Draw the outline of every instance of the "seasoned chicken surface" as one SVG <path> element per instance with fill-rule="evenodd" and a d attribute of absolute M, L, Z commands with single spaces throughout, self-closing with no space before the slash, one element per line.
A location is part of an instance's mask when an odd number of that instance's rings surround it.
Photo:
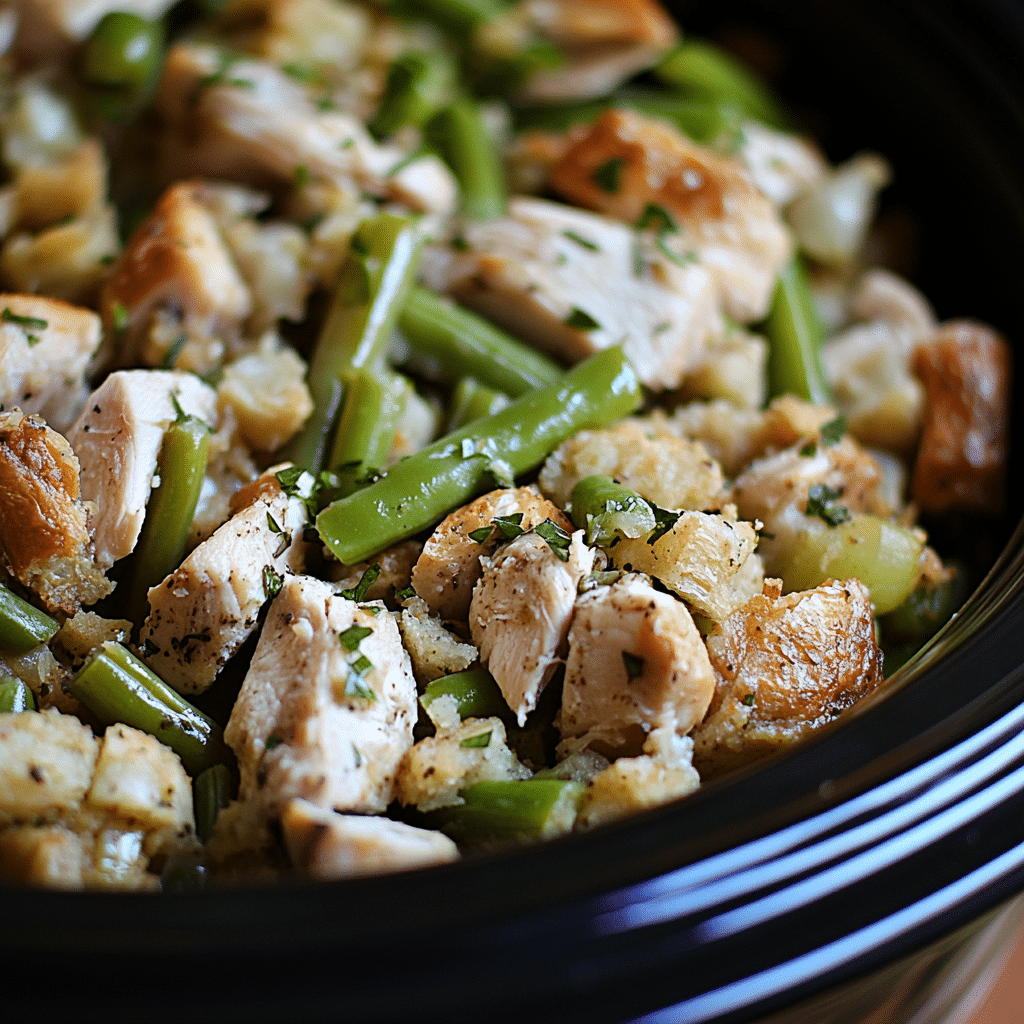
<path fill-rule="evenodd" d="M 487 666 L 522 727 L 529 712 L 536 706 L 540 693 L 553 672 L 568 633 L 579 583 L 592 570 L 594 553 L 583 541 L 583 530 L 571 535 L 563 561 L 545 539 L 534 532 L 522 535 L 496 551 L 492 557 L 481 558 L 483 574 L 473 591 L 469 620 L 473 640 L 480 651 L 480 661 Z"/>
<path fill-rule="evenodd" d="M 881 656 L 875 638 L 870 598 L 865 587 L 855 579 L 842 582 L 830 581 L 814 590 L 780 596 L 778 581 L 766 582 L 765 591 L 731 616 L 708 639 L 708 651 L 716 678 L 716 691 L 706 718 L 694 732 L 694 763 L 702 775 L 718 773 L 789 745 L 832 720 L 882 683 Z"/>
<path fill-rule="evenodd" d="M 610 757 L 638 755 L 649 732 L 656 729 L 670 729 L 682 737 L 701 721 L 714 693 L 714 677 L 705 646 L 683 602 L 654 589 L 648 577 L 631 573 L 608 587 L 600 587 L 578 597 L 569 635 L 569 646 L 559 725 L 562 737 L 561 750 L 568 752 L 588 747 Z"/>
<path fill-rule="evenodd" d="M 383 812 L 394 797 L 396 776 L 401 759 L 412 743 L 412 728 L 416 718 L 416 689 L 408 656 L 403 649 L 394 617 L 379 604 L 360 606 L 334 593 L 329 584 L 305 576 L 288 577 L 272 606 L 224 736 L 238 757 L 241 774 L 240 801 L 257 804 L 267 816 L 275 816 L 297 797 L 323 809 L 368 814 Z"/>
<path fill-rule="evenodd" d="M 40 415 L 57 429 L 67 429 L 87 393 L 84 378 L 90 360 L 100 344 L 101 328 L 99 317 L 91 311 L 39 296 L 0 294 L 0 406 L 9 409 L 16 406 L 26 413 Z"/>
<path fill-rule="evenodd" d="M 142 628 L 140 644 L 148 663 L 164 680 L 184 694 L 199 693 L 211 686 L 221 668 L 257 627 L 258 613 L 285 575 L 303 572 L 308 552 L 302 536 L 307 523 L 307 510 L 303 499 L 283 492 L 271 473 L 264 492 L 215 531 L 213 535 L 193 550 L 177 570 L 149 591 L 149 613 Z"/>
<path fill-rule="evenodd" d="M 174 371 L 131 370 L 112 373 L 89 397 L 88 404 L 67 435 L 81 466 L 81 492 L 83 500 L 94 502 L 97 509 L 94 540 L 97 564 L 106 569 L 133 551 L 141 533 L 164 435 L 180 414 L 195 416 L 213 426 L 217 419 L 216 392 L 193 375 Z"/>

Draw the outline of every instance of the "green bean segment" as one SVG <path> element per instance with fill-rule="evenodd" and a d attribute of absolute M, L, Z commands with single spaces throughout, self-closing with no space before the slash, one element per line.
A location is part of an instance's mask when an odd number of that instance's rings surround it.
<path fill-rule="evenodd" d="M 416 276 L 423 237 L 411 219 L 383 213 L 364 221 L 354 234 L 348 255 L 339 274 L 330 309 L 318 337 L 310 364 L 308 380 L 315 407 L 301 430 L 283 450 L 282 456 L 315 473 L 324 468 L 343 401 L 346 376 L 355 370 L 381 367 L 396 320 Z"/>
<path fill-rule="evenodd" d="M 399 318 L 399 328 L 411 346 L 436 359 L 450 381 L 466 376 L 473 377 L 482 384 L 516 399 L 539 386 L 556 382 L 562 377 L 563 370 L 550 359 L 496 327 L 475 313 L 423 288 L 414 287 Z"/>
<path fill-rule="evenodd" d="M 573 489 L 570 498 L 570 510 L 573 523 L 576 527 L 587 531 L 587 542 L 594 546 L 609 547 L 622 537 L 635 539 L 650 534 L 657 524 L 654 512 L 650 505 L 636 493 L 606 476 L 592 475 L 578 482 Z"/>
<path fill-rule="evenodd" d="M 386 138 L 405 125 L 420 127 L 450 99 L 455 87 L 456 68 L 443 51 L 430 52 L 411 51 L 398 58 L 390 68 L 383 97 L 376 114 L 369 124 L 370 131 L 378 138 Z"/>
<path fill-rule="evenodd" d="M 433 702 L 442 697 L 450 697 L 455 701 L 460 719 L 471 718 L 505 717 L 508 713 L 508 706 L 497 684 L 486 668 L 479 666 L 466 671 L 442 677 L 429 683 L 420 698 L 420 703 L 428 713 Z"/>
<path fill-rule="evenodd" d="M 0 678 L 0 713 L 15 713 L 37 710 L 35 696 L 23 681 L 4 675 Z"/>
<path fill-rule="evenodd" d="M 164 45 L 164 29 L 162 21 L 150 21 L 127 11 L 111 11 L 101 19 L 86 42 L 82 51 L 81 72 L 97 112 L 112 119 L 124 117 L 139 109 L 154 91 L 162 62 Z"/>
<path fill-rule="evenodd" d="M 0 647 L 16 656 L 21 655 L 38 646 L 49 641 L 59 629 L 58 623 L 49 616 L 12 592 L 6 586 L 0 585 Z"/>
<path fill-rule="evenodd" d="M 231 770 L 225 764 L 215 764 L 201 772 L 195 779 L 193 786 L 196 833 L 201 841 L 206 842 L 212 834 L 215 823 L 220 811 L 227 807 L 237 790 Z"/>
<path fill-rule="evenodd" d="M 192 522 L 198 503 L 208 459 L 210 430 L 207 424 L 195 417 L 187 416 L 170 425 L 165 434 L 158 461 L 159 486 L 155 487 L 151 494 L 141 535 L 136 549 L 131 577 L 124 606 L 128 615 L 138 622 L 145 616 L 148 606 L 147 592 L 178 567 L 184 555 Z"/>
<path fill-rule="evenodd" d="M 392 467 L 381 479 L 352 495 L 332 503 L 316 519 L 321 539 L 343 563 L 351 565 L 428 527 L 475 496 L 537 466 L 562 441 L 580 429 L 604 425 L 633 411 L 641 401 L 641 390 L 634 371 L 618 346 L 592 356 L 566 373 L 561 382 L 543 387 L 519 399 L 502 411 L 452 433 Z"/>
<path fill-rule="evenodd" d="M 781 130 L 788 130 L 789 120 L 781 106 L 769 89 L 738 60 L 716 45 L 705 41 L 687 40 L 666 56 L 654 70 L 655 75 L 666 84 L 688 90 L 711 99 L 728 101 L 737 104 L 749 117 Z"/>
<path fill-rule="evenodd" d="M 465 377 L 460 380 L 453 393 L 447 428 L 449 432 L 498 412 L 509 404 L 508 396 L 490 388 L 471 377 Z"/>
<path fill-rule="evenodd" d="M 834 527 L 822 522 L 813 522 L 796 544 L 782 573 L 788 591 L 813 589 L 829 578 L 844 580 L 855 577 L 867 587 L 877 615 L 882 615 L 898 607 L 912 591 L 919 577 L 919 561 L 924 543 L 914 531 L 867 513 L 854 513 L 848 521 Z"/>
<path fill-rule="evenodd" d="M 768 377 L 771 397 L 789 393 L 817 404 L 832 404 L 833 398 L 822 368 L 820 352 L 823 338 L 823 329 L 812 301 L 803 268 L 798 258 L 794 258 L 781 272 L 765 327 L 769 342 Z"/>
<path fill-rule="evenodd" d="M 505 213 L 508 197 L 504 171 L 496 145 L 489 134 L 479 106 L 467 97 L 462 97 L 438 112 L 425 126 L 426 137 L 437 149 L 452 169 L 459 183 L 461 191 L 461 212 L 466 218 L 484 220 L 500 217 Z"/>
<path fill-rule="evenodd" d="M 229 761 L 232 756 L 223 741 L 221 727 L 186 701 L 120 644 L 109 641 L 97 648 L 70 682 L 71 693 L 105 725 L 120 722 L 151 734 L 176 752 L 189 775 L 194 777 L 212 765 Z"/>
<path fill-rule="evenodd" d="M 349 375 L 344 405 L 336 432 L 329 462 L 331 470 L 338 476 L 335 494 L 345 496 L 359 489 L 369 477 L 385 468 L 392 448 L 398 423 L 405 408 L 412 386 L 408 380 L 388 371 L 379 370 L 375 373 L 360 368 Z"/>

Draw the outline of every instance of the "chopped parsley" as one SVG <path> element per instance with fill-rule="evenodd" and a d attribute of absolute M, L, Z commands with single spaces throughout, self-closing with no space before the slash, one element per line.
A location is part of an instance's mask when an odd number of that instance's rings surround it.
<path fill-rule="evenodd" d="M 834 489 L 824 484 L 812 486 L 808 491 L 808 500 L 805 510 L 806 515 L 820 518 L 833 527 L 837 526 L 851 519 L 850 512 L 846 506 L 835 504 L 844 493 L 842 488 Z"/>
<path fill-rule="evenodd" d="M 48 321 L 40 318 L 15 314 L 9 307 L 5 307 L 2 313 L 2 321 L 21 327 L 25 332 L 26 342 L 30 348 L 40 342 L 41 338 L 34 332 L 44 330 L 48 327 Z"/>
<path fill-rule="evenodd" d="M 265 751 L 270 751 L 281 744 L 283 741 L 277 734 L 269 734 L 265 743 Z"/>
<path fill-rule="evenodd" d="M 372 663 L 365 655 L 361 654 L 350 664 L 349 668 L 361 677 L 374 668 Z"/>
<path fill-rule="evenodd" d="M 568 327 L 587 331 L 601 328 L 601 324 L 589 314 L 575 306 L 564 322 Z"/>
<path fill-rule="evenodd" d="M 627 674 L 628 679 L 631 681 L 639 677 L 642 673 L 644 669 L 644 658 L 628 652 L 622 651 L 622 658 Z"/>
<path fill-rule="evenodd" d="M 273 517 L 268 510 L 267 515 L 267 523 L 268 527 L 272 533 L 278 534 L 282 533 L 282 529 Z"/>
<path fill-rule="evenodd" d="M 467 748 L 483 748 L 488 747 L 493 730 L 481 733 L 463 739 L 460 743 L 460 747 Z"/>
<path fill-rule="evenodd" d="M 395 598 L 399 601 L 403 601 L 411 599 L 417 596 L 415 589 L 411 586 L 401 589 L 395 588 L 394 592 Z"/>
<path fill-rule="evenodd" d="M 161 367 L 166 370 L 174 369 L 177 359 L 188 340 L 186 335 L 183 331 L 172 341 L 164 355 L 161 363 Z"/>
<path fill-rule="evenodd" d="M 366 684 L 362 678 L 362 674 L 356 671 L 350 671 L 346 681 L 345 692 L 345 696 L 353 697 L 357 697 L 371 701 L 376 701 L 376 694 L 373 689 Z M 355 663 L 350 668 L 355 670 Z"/>
<path fill-rule="evenodd" d="M 272 599 L 280 593 L 283 583 L 283 576 L 277 572 L 270 564 L 263 567 L 262 580 L 265 593 L 267 599 Z"/>
<path fill-rule="evenodd" d="M 648 203 L 636 225 L 636 229 L 640 231 L 653 229 L 661 234 L 678 232 L 679 228 L 670 214 L 663 206 L 653 203 Z"/>
<path fill-rule="evenodd" d="M 562 561 L 568 561 L 571 538 L 568 533 L 551 520 L 547 519 L 535 527 L 535 533 L 546 541 L 553 553 Z"/>
<path fill-rule="evenodd" d="M 381 574 L 381 565 L 377 562 L 373 562 L 362 574 L 358 582 L 354 588 L 340 591 L 342 597 L 358 603 L 364 600 L 369 589 Z"/>
<path fill-rule="evenodd" d="M 310 182 L 310 172 L 306 165 L 300 164 L 295 167 L 294 174 L 294 186 L 300 189 L 306 187 Z"/>
<path fill-rule="evenodd" d="M 354 766 L 359 769 L 363 763 L 363 758 L 358 748 L 352 743 L 352 747 L 354 759 Z"/>
<path fill-rule="evenodd" d="M 468 535 L 470 539 L 479 544 L 486 542 L 491 536 L 493 532 L 493 526 L 485 526 L 472 531 Z"/>
<path fill-rule="evenodd" d="M 648 503 L 654 512 L 656 525 L 647 539 L 647 543 L 652 546 L 674 527 L 683 514 L 682 512 L 676 512 L 663 509 L 652 503 Z"/>
<path fill-rule="evenodd" d="M 522 526 L 523 513 L 515 513 L 508 516 L 500 517 L 496 517 L 491 520 L 492 525 L 497 529 L 504 540 L 512 540 L 522 535 L 525 531 Z"/>
<path fill-rule="evenodd" d="M 747 706 L 754 706 L 756 698 L 754 693 L 749 693 L 742 698 L 742 703 Z"/>
<path fill-rule="evenodd" d="M 808 458 L 815 455 L 817 451 L 817 444 L 814 440 L 806 442 L 800 449 L 798 454 L 802 457 Z"/>
<path fill-rule="evenodd" d="M 358 648 L 362 640 L 373 632 L 373 628 L 365 626 L 353 625 L 339 634 L 339 641 L 348 651 L 353 652 Z"/>
<path fill-rule="evenodd" d="M 298 490 L 298 483 L 305 471 L 301 467 L 295 466 L 290 466 L 277 472 L 275 476 L 279 484 L 287 496 L 302 496 Z"/>
<path fill-rule="evenodd" d="M 111 314 L 113 327 L 116 332 L 120 333 L 124 331 L 128 324 L 128 308 L 122 303 L 118 302 L 114 306 Z"/>
<path fill-rule="evenodd" d="M 565 238 L 590 251 L 595 252 L 600 252 L 600 247 L 595 243 L 585 238 L 574 231 L 567 229 L 562 232 Z"/>
<path fill-rule="evenodd" d="M 458 252 L 464 252 L 470 250 L 471 247 L 467 240 L 462 236 L 454 236 L 449 243 L 451 249 Z"/>
<path fill-rule="evenodd" d="M 605 192 L 609 194 L 615 194 L 619 191 L 621 183 L 621 172 L 626 163 L 625 159 L 621 157 L 612 157 L 595 169 L 591 177 L 594 182 Z"/>
<path fill-rule="evenodd" d="M 824 447 L 830 447 L 839 443 L 846 431 L 847 424 L 845 416 L 841 415 L 822 425 L 820 432 L 821 442 Z"/>

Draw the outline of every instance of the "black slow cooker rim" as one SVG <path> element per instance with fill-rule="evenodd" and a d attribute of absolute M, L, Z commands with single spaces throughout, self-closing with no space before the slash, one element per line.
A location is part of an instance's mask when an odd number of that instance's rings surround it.
<path fill-rule="evenodd" d="M 706 787 L 688 799 L 594 833 L 406 875 L 322 884 L 293 882 L 271 889 L 216 889 L 196 894 L 57 893 L 0 887 L 0 947 L 10 968 L 12 1008 L 60 1001 L 55 993 L 40 994 L 32 966 L 45 957 L 60 958 L 71 1008 L 76 987 L 103 984 L 106 1008 L 143 1006 L 168 976 L 218 973 L 215 985 L 191 982 L 165 1017 L 150 1005 L 150 1019 L 232 1019 L 241 1005 L 251 1019 L 400 1019 L 468 1016 L 475 1006 L 494 1018 L 615 1020 L 671 1005 L 667 1020 L 744 1020 L 908 954 L 989 910 L 1024 887 L 1024 751 L 1018 738 L 1024 718 L 1024 670 L 1015 648 L 1024 632 L 1024 525 L 969 605 L 887 695 L 847 717 L 840 731 Z M 946 7 L 900 0 L 887 6 L 906 31 L 928 32 L 931 44 L 969 70 L 974 101 L 983 94 L 1015 128 L 995 149 L 1020 177 L 1024 123 L 1011 60 L 1024 46 L 1022 9 L 1002 0 L 975 4 L 952 20 Z M 729 957 L 754 940 L 774 948 L 767 975 Z M 402 959 L 410 981 L 390 992 L 380 959 Z M 867 18 L 866 5 L 831 3 L 838 18 Z M 917 850 L 899 844 L 909 817 L 922 832 Z M 306 990 L 282 984 L 274 966 L 306 977 Z M 863 901 L 863 922 L 850 928 L 849 901 Z M 503 992 L 498 1006 L 486 993 L 496 987 Z"/>

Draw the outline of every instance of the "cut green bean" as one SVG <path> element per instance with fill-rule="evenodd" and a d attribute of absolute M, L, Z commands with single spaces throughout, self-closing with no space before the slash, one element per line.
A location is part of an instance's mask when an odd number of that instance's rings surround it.
<path fill-rule="evenodd" d="M 947 622 L 966 599 L 968 587 L 965 574 L 958 570 L 950 579 L 935 585 L 918 585 L 902 603 L 880 619 L 884 645 L 908 643 L 920 646 L 928 640 Z"/>
<path fill-rule="evenodd" d="M 507 205 L 507 185 L 497 146 L 488 131 L 479 106 L 464 96 L 439 111 L 425 126 L 425 137 L 439 152 L 452 169 L 460 185 L 461 195 L 460 213 L 468 219 L 487 220 L 503 216 Z"/>
<path fill-rule="evenodd" d="M 511 781 L 483 781 L 466 788 L 460 795 L 465 803 L 431 812 L 430 823 L 460 843 L 469 846 L 491 843 L 545 839 L 570 832 L 574 825 L 584 787 L 581 783 L 552 779 Z"/>
<path fill-rule="evenodd" d="M 330 310 L 318 337 L 310 364 L 308 381 L 315 407 L 301 430 L 283 450 L 281 456 L 315 473 L 324 468 L 343 401 L 345 376 L 356 369 L 381 367 L 391 334 L 417 272 L 423 235 L 410 219 L 382 213 L 363 222 L 353 236 L 348 255 L 339 274 Z"/>
<path fill-rule="evenodd" d="M 737 59 L 715 44 L 700 40 L 686 40 L 677 47 L 656 66 L 654 73 L 661 81 L 678 88 L 684 88 L 709 99 L 730 101 L 740 106 L 749 117 L 781 130 L 788 130 L 790 121 L 782 106 L 762 81 Z"/>
<path fill-rule="evenodd" d="M 184 416 L 169 427 L 164 437 L 158 460 L 159 485 L 151 493 L 142 530 L 135 554 L 124 606 L 127 615 L 140 624 L 148 609 L 148 590 L 159 583 L 179 566 L 183 558 L 203 483 L 208 458 L 210 430 L 207 424 L 194 416 Z"/>
<path fill-rule="evenodd" d="M 0 647 L 16 656 L 23 654 L 35 647 L 48 642 L 55 635 L 59 628 L 58 623 L 48 615 L 21 598 L 0 584 Z"/>
<path fill-rule="evenodd" d="M 0 668 L 0 713 L 13 713 L 38 710 L 34 694 L 23 681 L 8 675 Z"/>
<path fill-rule="evenodd" d="M 471 718 L 508 717 L 509 708 L 496 682 L 486 668 L 479 666 L 472 669 L 439 678 L 428 684 L 420 698 L 421 705 L 428 712 L 434 701 L 442 697 L 451 697 L 455 701 L 460 719 Z"/>
<path fill-rule="evenodd" d="M 370 477 L 385 468 L 392 448 L 397 426 L 405 408 L 411 386 L 408 380 L 388 371 L 359 369 L 347 378 L 344 406 L 339 421 L 329 461 L 330 468 L 337 476 L 334 493 L 341 497 L 351 494 L 365 484 Z"/>
<path fill-rule="evenodd" d="M 344 564 L 351 565 L 428 527 L 476 495 L 536 467 L 563 440 L 582 429 L 603 426 L 635 410 L 643 396 L 636 375 L 620 348 L 614 347 L 592 356 L 566 373 L 560 382 L 532 391 L 498 413 L 456 431 L 392 467 L 382 478 L 352 495 L 332 503 L 316 519 L 321 539 Z"/>
<path fill-rule="evenodd" d="M 821 364 L 822 327 L 811 298 L 802 264 L 795 256 L 780 274 L 769 315 L 763 326 L 769 340 L 768 374 L 770 395 L 774 397 L 789 393 L 817 404 L 830 404 L 834 401 Z"/>
<path fill-rule="evenodd" d="M 120 722 L 151 734 L 178 753 L 187 772 L 193 777 L 215 764 L 230 761 L 230 751 L 224 743 L 220 726 L 186 701 L 120 644 L 109 640 L 96 649 L 70 682 L 71 693 L 105 725 Z"/>
<path fill-rule="evenodd" d="M 399 327 L 409 344 L 414 348 L 436 359 L 450 383 L 464 376 L 473 377 L 484 385 L 517 398 L 542 385 L 556 383 L 564 372 L 556 363 L 474 313 L 426 289 L 414 287 L 399 318 Z"/>
<path fill-rule="evenodd" d="M 421 126 L 452 98 L 456 77 L 455 67 L 445 52 L 438 50 L 433 52 L 410 51 L 398 58 L 391 66 L 378 110 L 369 124 L 370 131 L 379 139 L 386 138 L 405 125 Z"/>
<path fill-rule="evenodd" d="M 195 779 L 193 786 L 194 798 L 194 811 L 197 837 L 205 843 L 211 836 L 219 812 L 225 808 L 235 796 L 237 788 L 231 771 L 225 764 L 215 764 L 201 772 Z"/>
<path fill-rule="evenodd" d="M 509 396 L 490 388 L 471 377 L 464 377 L 457 384 L 453 393 L 447 428 L 450 432 L 498 412 L 509 404 Z"/>
<path fill-rule="evenodd" d="M 657 524 L 655 514 L 650 504 L 633 491 L 602 475 L 592 475 L 579 481 L 571 491 L 570 504 L 572 521 L 576 528 L 587 530 L 587 542 L 592 546 L 609 547 L 622 537 L 635 539 L 649 535 Z"/>
<path fill-rule="evenodd" d="M 414 17 L 422 17 L 452 31 L 467 33 L 481 23 L 497 18 L 504 14 L 511 5 L 509 0 L 388 0 L 388 6 L 396 15 Z"/>

